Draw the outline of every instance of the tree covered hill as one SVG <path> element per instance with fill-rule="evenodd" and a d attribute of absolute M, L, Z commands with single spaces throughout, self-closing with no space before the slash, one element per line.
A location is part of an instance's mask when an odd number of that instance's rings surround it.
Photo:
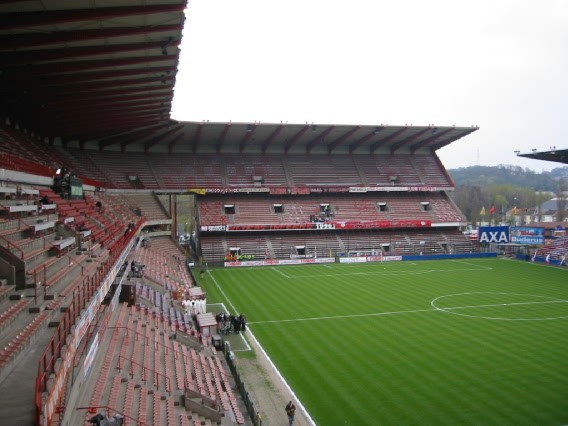
<path fill-rule="evenodd" d="M 537 206 L 559 194 L 566 194 L 568 178 L 568 166 L 561 167 L 539 173 L 516 166 L 502 165 L 496 167 L 476 166 L 448 170 L 456 186 L 452 196 L 457 205 L 466 216 L 468 221 L 475 224 L 484 219 L 480 212 L 494 206 L 502 218 L 507 210 L 515 207 L 525 211 L 534 211 Z M 564 217 L 563 207 L 560 217 Z"/>
<path fill-rule="evenodd" d="M 490 186 L 509 185 L 521 188 L 530 189 L 537 191 L 545 191 L 556 192 L 558 188 L 558 182 L 561 177 L 568 181 L 568 166 L 560 167 L 554 169 L 550 171 L 536 172 L 527 168 L 509 165 L 501 165 L 497 166 L 475 166 L 453 169 L 447 169 L 456 186 L 475 186 L 481 188 L 485 188 Z"/>

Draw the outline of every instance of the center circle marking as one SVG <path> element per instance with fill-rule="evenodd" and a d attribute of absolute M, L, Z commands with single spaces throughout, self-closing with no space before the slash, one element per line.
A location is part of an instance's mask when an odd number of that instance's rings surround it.
<path fill-rule="evenodd" d="M 495 292 L 470 292 L 468 293 L 461 293 L 439 296 L 431 301 L 431 306 L 438 311 L 460 316 L 484 319 L 493 320 L 516 321 L 538 321 L 555 320 L 568 318 L 568 315 L 550 317 L 536 318 L 511 318 L 500 316 L 500 317 L 476 315 L 464 313 L 463 310 L 471 308 L 471 309 L 488 307 L 509 306 L 513 306 L 552 303 L 564 303 L 568 304 L 568 300 L 553 298 L 554 297 L 526 294 Z M 474 295 L 482 295 L 484 294 L 488 295 L 519 296 L 525 297 L 528 299 L 520 302 L 500 303 L 491 303 L 478 305 L 441 307 L 439 304 L 442 300 L 456 297 Z M 538 301 L 531 301 L 530 298 L 538 299 Z"/>

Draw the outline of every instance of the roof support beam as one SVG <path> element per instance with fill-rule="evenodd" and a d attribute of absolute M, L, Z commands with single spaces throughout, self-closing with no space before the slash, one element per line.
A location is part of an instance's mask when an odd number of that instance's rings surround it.
<path fill-rule="evenodd" d="M 119 86 L 121 89 L 97 90 L 79 90 L 75 92 L 64 90 L 60 92 L 54 91 L 56 92 L 51 91 L 42 96 L 40 93 L 39 98 L 54 99 L 52 98 L 62 99 L 73 98 L 79 95 L 83 101 L 87 101 L 90 99 L 113 97 L 135 93 L 157 92 L 165 90 L 172 90 L 174 86 L 174 82 L 173 80 L 169 83 L 150 86 L 147 85 L 143 86 L 132 86 L 128 85 L 125 87 Z"/>
<path fill-rule="evenodd" d="M 12 29 L 27 28 L 37 26 L 44 26 L 48 23 L 53 25 L 71 22 L 95 21 L 123 17 L 128 17 L 138 15 L 151 15 L 161 13 L 182 12 L 185 8 L 185 3 L 180 4 L 166 5 L 155 5 L 133 6 L 98 8 L 55 10 L 7 13 L 0 15 L 0 27 L 5 30 Z"/>
<path fill-rule="evenodd" d="M 158 110 L 147 110 L 145 111 L 123 111 L 119 113 L 112 113 L 76 114 L 75 116 L 55 115 L 50 115 L 40 116 L 35 120 L 38 124 L 48 126 L 56 126 L 60 128 L 77 124 L 92 124 L 96 125 L 105 121 L 115 121 L 123 119 L 128 119 L 151 114 L 164 116 L 165 114 Z"/>
<path fill-rule="evenodd" d="M 283 129 L 285 125 L 281 123 L 264 141 L 261 145 L 261 151 L 264 155 L 272 142 Z"/>
<path fill-rule="evenodd" d="M 247 125 L 247 130 L 240 143 L 239 144 L 239 151 L 241 154 L 244 150 L 248 142 L 253 135 L 257 128 L 257 124 L 252 125 Z"/>
<path fill-rule="evenodd" d="M 400 148 L 405 145 L 414 141 L 432 129 L 431 127 L 428 127 L 407 138 L 395 143 L 395 144 L 391 145 L 390 150 L 391 154 L 393 154 Z"/>
<path fill-rule="evenodd" d="M 163 99 L 163 102 L 169 102 L 173 96 L 173 93 L 169 92 L 170 93 L 156 93 L 152 94 L 140 95 L 124 96 L 111 101 L 115 104 L 123 102 L 139 100 L 147 101 L 151 99 Z M 66 101 L 55 108 L 62 107 L 75 106 L 78 110 L 85 104 L 80 100 L 75 101 Z M 100 98 L 98 99 L 89 101 L 90 105 L 106 105 L 110 104 L 108 98 Z"/>
<path fill-rule="evenodd" d="M 178 124 L 172 127 L 168 122 L 167 126 L 171 126 L 167 131 L 161 134 L 154 134 L 151 139 L 144 144 L 144 152 L 148 152 L 151 147 L 161 142 L 170 138 L 180 132 L 183 132 L 183 128 L 184 128 L 183 124 Z"/>
<path fill-rule="evenodd" d="M 82 117 L 78 116 L 74 118 L 66 118 L 57 116 L 52 120 L 47 120 L 37 121 L 40 123 L 48 125 L 52 123 L 56 124 L 60 128 L 65 129 L 63 128 L 79 125 L 84 125 L 93 124 L 95 125 L 106 122 L 119 122 L 122 120 L 128 120 L 136 118 L 140 118 L 150 116 L 162 117 L 165 121 L 167 119 L 166 115 L 157 110 L 148 110 L 150 111 L 132 112 L 127 111 L 120 114 L 97 114 L 95 117 L 91 116 L 84 116 Z"/>
<path fill-rule="evenodd" d="M 359 130 L 361 126 L 356 126 L 350 130 L 343 135 L 337 138 L 329 144 L 327 148 L 329 153 L 331 154 L 333 150 L 335 150 L 340 144 L 351 136 Z"/>
<path fill-rule="evenodd" d="M 131 129 L 151 124 L 160 124 L 167 123 L 168 120 L 159 115 L 153 114 L 144 114 L 146 115 L 120 117 L 110 118 L 108 117 L 94 123 L 80 122 L 66 124 L 65 126 L 51 127 L 46 126 L 45 130 L 51 134 L 58 134 L 63 136 L 71 134 L 77 134 L 81 133 L 88 134 L 94 133 L 100 130 L 105 130 L 104 136 L 107 137 L 121 132 L 116 130 L 125 127 Z"/>
<path fill-rule="evenodd" d="M 182 132 L 178 134 L 168 143 L 168 153 L 170 154 L 173 152 L 173 148 L 181 141 L 183 140 L 184 136 L 184 132 Z"/>
<path fill-rule="evenodd" d="M 169 108 L 161 107 L 159 103 L 158 104 L 133 107 L 114 108 L 110 106 L 104 110 L 104 115 L 100 108 L 91 108 L 93 109 L 85 108 L 81 109 L 81 113 L 84 114 L 94 116 L 98 119 L 100 115 L 107 116 L 114 116 L 132 113 L 155 112 L 159 112 L 165 114 L 169 114 Z M 68 121 L 76 118 L 76 111 L 72 110 L 66 111 L 59 111 L 56 116 L 60 119 Z M 53 114 L 46 114 L 47 117 L 53 117 Z"/>
<path fill-rule="evenodd" d="M 122 123 L 108 127 L 101 127 L 82 129 L 78 132 L 74 133 L 70 132 L 63 134 L 56 133 L 52 136 L 60 136 L 65 140 L 70 141 L 77 140 L 83 143 L 91 141 L 96 141 L 100 138 L 106 137 L 110 134 L 119 134 L 135 130 L 145 126 L 153 125 L 159 122 L 155 120 L 148 120 L 143 122 L 139 121 Z"/>
<path fill-rule="evenodd" d="M 374 154 L 375 151 L 380 147 L 385 145 L 392 140 L 396 138 L 405 132 L 408 128 L 407 126 L 406 126 L 396 131 L 390 135 L 374 143 L 370 146 L 370 154 Z"/>
<path fill-rule="evenodd" d="M 48 134 L 48 136 L 60 136 L 69 141 L 73 140 L 94 141 L 101 137 L 106 137 L 110 134 L 116 134 L 121 133 L 142 127 L 159 123 L 162 120 L 154 118 L 150 118 L 142 120 L 137 119 L 116 123 L 110 123 L 102 125 L 97 125 L 94 123 L 87 126 L 69 129 L 64 132 L 53 131 Z"/>
<path fill-rule="evenodd" d="M 150 77 L 134 79 L 124 79 L 122 80 L 116 79 L 112 81 L 103 81 L 86 83 L 60 86 L 39 87 L 31 89 L 18 87 L 16 86 L 6 92 L 17 94 L 23 90 L 30 91 L 30 94 L 36 97 L 55 96 L 59 97 L 69 95 L 76 96 L 82 93 L 91 93 L 106 89 L 110 89 L 114 87 L 125 88 L 131 86 L 136 87 L 142 85 L 152 85 L 163 88 L 162 84 L 173 88 L 174 82 L 174 76 L 166 77 Z"/>
<path fill-rule="evenodd" d="M 332 125 L 328 127 L 322 132 L 309 141 L 306 145 L 306 152 L 309 154 L 318 142 L 323 142 L 325 138 L 335 127 L 335 125 Z M 317 131 L 317 127 L 313 125 L 311 127 L 312 131 Z"/>
<path fill-rule="evenodd" d="M 290 149 L 302 136 L 310 127 L 309 125 L 306 125 L 303 127 L 294 135 L 287 141 L 284 147 L 285 154 L 286 153 L 288 153 Z"/>
<path fill-rule="evenodd" d="M 160 123 L 140 129 L 136 129 L 130 132 L 125 133 L 104 138 L 98 141 L 99 148 L 103 148 L 107 146 L 117 144 L 121 144 L 125 141 L 138 139 L 157 129 L 161 128 L 167 125 L 167 123 Z"/>
<path fill-rule="evenodd" d="M 153 41 L 155 42 L 137 43 L 100 45 L 92 46 L 69 47 L 62 49 L 46 49 L 19 51 L 4 53 L 0 53 L 0 66 L 21 66 L 30 63 L 35 63 L 55 60 L 112 54 L 119 53 L 146 50 L 155 50 L 156 56 L 161 55 L 164 44 L 164 41 Z M 177 47 L 179 40 L 175 40 L 169 43 L 168 47 Z"/>
<path fill-rule="evenodd" d="M 173 78 L 176 71 L 175 67 L 150 67 L 152 68 L 119 70 L 96 72 L 89 72 L 46 76 L 40 80 L 35 77 L 28 76 L 21 79 L 11 79 L 10 87 L 24 88 L 33 90 L 35 88 L 64 87 L 79 83 L 82 85 L 98 82 L 102 84 L 109 79 L 118 83 L 124 80 L 119 80 L 120 77 L 142 77 L 148 75 L 152 75 L 154 79 L 163 78 Z"/>
<path fill-rule="evenodd" d="M 99 105 L 93 104 L 82 105 L 80 108 L 81 112 L 87 114 L 91 113 L 94 114 L 106 113 L 119 114 L 125 111 L 132 111 L 148 109 L 169 111 L 171 106 L 169 102 L 165 102 L 158 100 L 151 99 L 147 100 L 142 100 L 134 102 L 113 102 L 106 105 L 104 111 L 101 111 L 101 107 Z M 62 106 L 57 108 L 56 111 L 51 111 L 51 114 L 56 114 L 59 116 L 75 116 L 78 107 L 71 105 L 70 107 Z M 46 111 L 46 115 L 50 115 L 50 111 Z"/>
<path fill-rule="evenodd" d="M 177 63 L 177 55 L 162 55 L 150 57 L 145 56 L 139 57 L 117 58 L 111 61 L 104 59 L 63 62 L 54 62 L 42 64 L 27 64 L 17 67 L 4 69 L 4 77 L 10 81 L 28 78 L 46 77 L 48 75 L 57 75 L 75 73 L 78 71 L 86 71 L 96 69 L 100 69 L 122 67 L 127 67 L 158 62 L 162 63 L 168 61 L 171 63 Z M 170 65 L 175 68 L 176 65 Z"/>
<path fill-rule="evenodd" d="M 158 114 L 145 114 L 145 115 L 114 117 L 105 118 L 99 121 L 94 122 L 82 121 L 84 122 L 66 123 L 61 123 L 56 127 L 46 127 L 50 129 L 50 134 L 59 131 L 64 134 L 76 133 L 83 129 L 97 130 L 103 128 L 112 129 L 118 127 L 124 123 L 132 123 L 138 128 L 142 122 L 151 121 L 154 123 L 158 123 L 165 120 Z"/>
<path fill-rule="evenodd" d="M 412 154 L 417 150 L 426 146 L 432 142 L 444 136 L 454 130 L 454 128 L 448 128 L 439 132 L 437 127 L 432 127 L 432 135 L 425 139 L 410 146 L 410 151 Z"/>
<path fill-rule="evenodd" d="M 191 148 L 193 153 L 196 153 L 198 147 L 201 140 L 201 136 L 203 129 L 204 123 L 199 123 L 194 135 L 193 136 L 190 143 Z"/>
<path fill-rule="evenodd" d="M 168 122 L 164 122 L 150 128 L 146 130 L 140 135 L 133 136 L 129 135 L 125 135 L 124 139 L 119 142 L 122 150 L 123 150 L 129 145 L 136 142 L 144 144 L 144 152 L 147 153 L 148 151 L 147 145 L 149 140 L 156 140 L 156 134 L 163 130 L 164 128 L 168 128 L 172 125 Z"/>
<path fill-rule="evenodd" d="M 181 23 L 178 25 L 165 25 L 147 26 L 108 28 L 89 29 L 68 31 L 41 32 L 0 35 L 0 50 L 10 50 L 26 48 L 32 46 L 47 46 L 55 44 L 74 43 L 81 41 L 132 36 L 150 34 L 162 32 L 180 32 L 182 27 Z"/>
<path fill-rule="evenodd" d="M 360 146 L 367 141 L 371 139 L 376 135 L 382 130 L 385 129 L 385 126 L 379 126 L 381 127 L 376 127 L 373 131 L 353 142 L 349 147 L 349 153 L 351 154 Z"/>
<path fill-rule="evenodd" d="M 86 94 L 79 99 L 73 96 L 53 97 L 50 99 L 45 99 L 45 103 L 52 105 L 76 104 L 83 105 L 87 102 L 106 101 L 111 102 L 128 99 L 128 95 L 134 95 L 129 98 L 135 98 L 134 94 L 141 93 L 145 93 L 142 95 L 137 95 L 140 99 L 151 95 L 158 96 L 173 96 L 173 92 L 168 90 L 168 86 L 157 86 L 159 87 L 141 88 L 135 88 L 110 91 L 101 91 L 96 93 Z"/>
<path fill-rule="evenodd" d="M 473 128 L 467 129 L 457 135 L 450 138 L 449 139 L 441 140 L 435 143 L 430 146 L 430 150 L 433 152 L 459 139 L 479 129 L 479 127 L 471 127 Z"/>
<path fill-rule="evenodd" d="M 231 123 L 227 123 L 224 127 L 222 132 L 217 141 L 218 142 L 216 150 L 217 153 L 220 153 L 225 140 L 229 131 L 231 127 Z"/>

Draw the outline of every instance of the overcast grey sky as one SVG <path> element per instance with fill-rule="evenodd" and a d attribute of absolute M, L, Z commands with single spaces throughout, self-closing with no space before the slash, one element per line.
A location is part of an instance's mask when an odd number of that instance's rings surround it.
<path fill-rule="evenodd" d="M 391 124 L 479 126 L 480 130 L 438 151 L 446 168 L 480 165 L 512 164 L 540 171 L 560 167 L 557 163 L 520 159 L 512 151 L 545 150 L 552 146 L 568 149 L 568 0 L 525 1 L 521 0 L 393 0 L 389 1 L 355 0 L 189 0 L 172 113 L 173 119 L 193 121 L 273 122 L 336 124 Z"/>

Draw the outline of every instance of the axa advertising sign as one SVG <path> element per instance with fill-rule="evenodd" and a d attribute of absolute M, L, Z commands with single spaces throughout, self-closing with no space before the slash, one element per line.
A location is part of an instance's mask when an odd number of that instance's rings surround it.
<path fill-rule="evenodd" d="M 509 226 L 495 226 L 491 227 L 479 227 L 479 243 L 493 243 L 502 244 L 509 243 Z"/>

